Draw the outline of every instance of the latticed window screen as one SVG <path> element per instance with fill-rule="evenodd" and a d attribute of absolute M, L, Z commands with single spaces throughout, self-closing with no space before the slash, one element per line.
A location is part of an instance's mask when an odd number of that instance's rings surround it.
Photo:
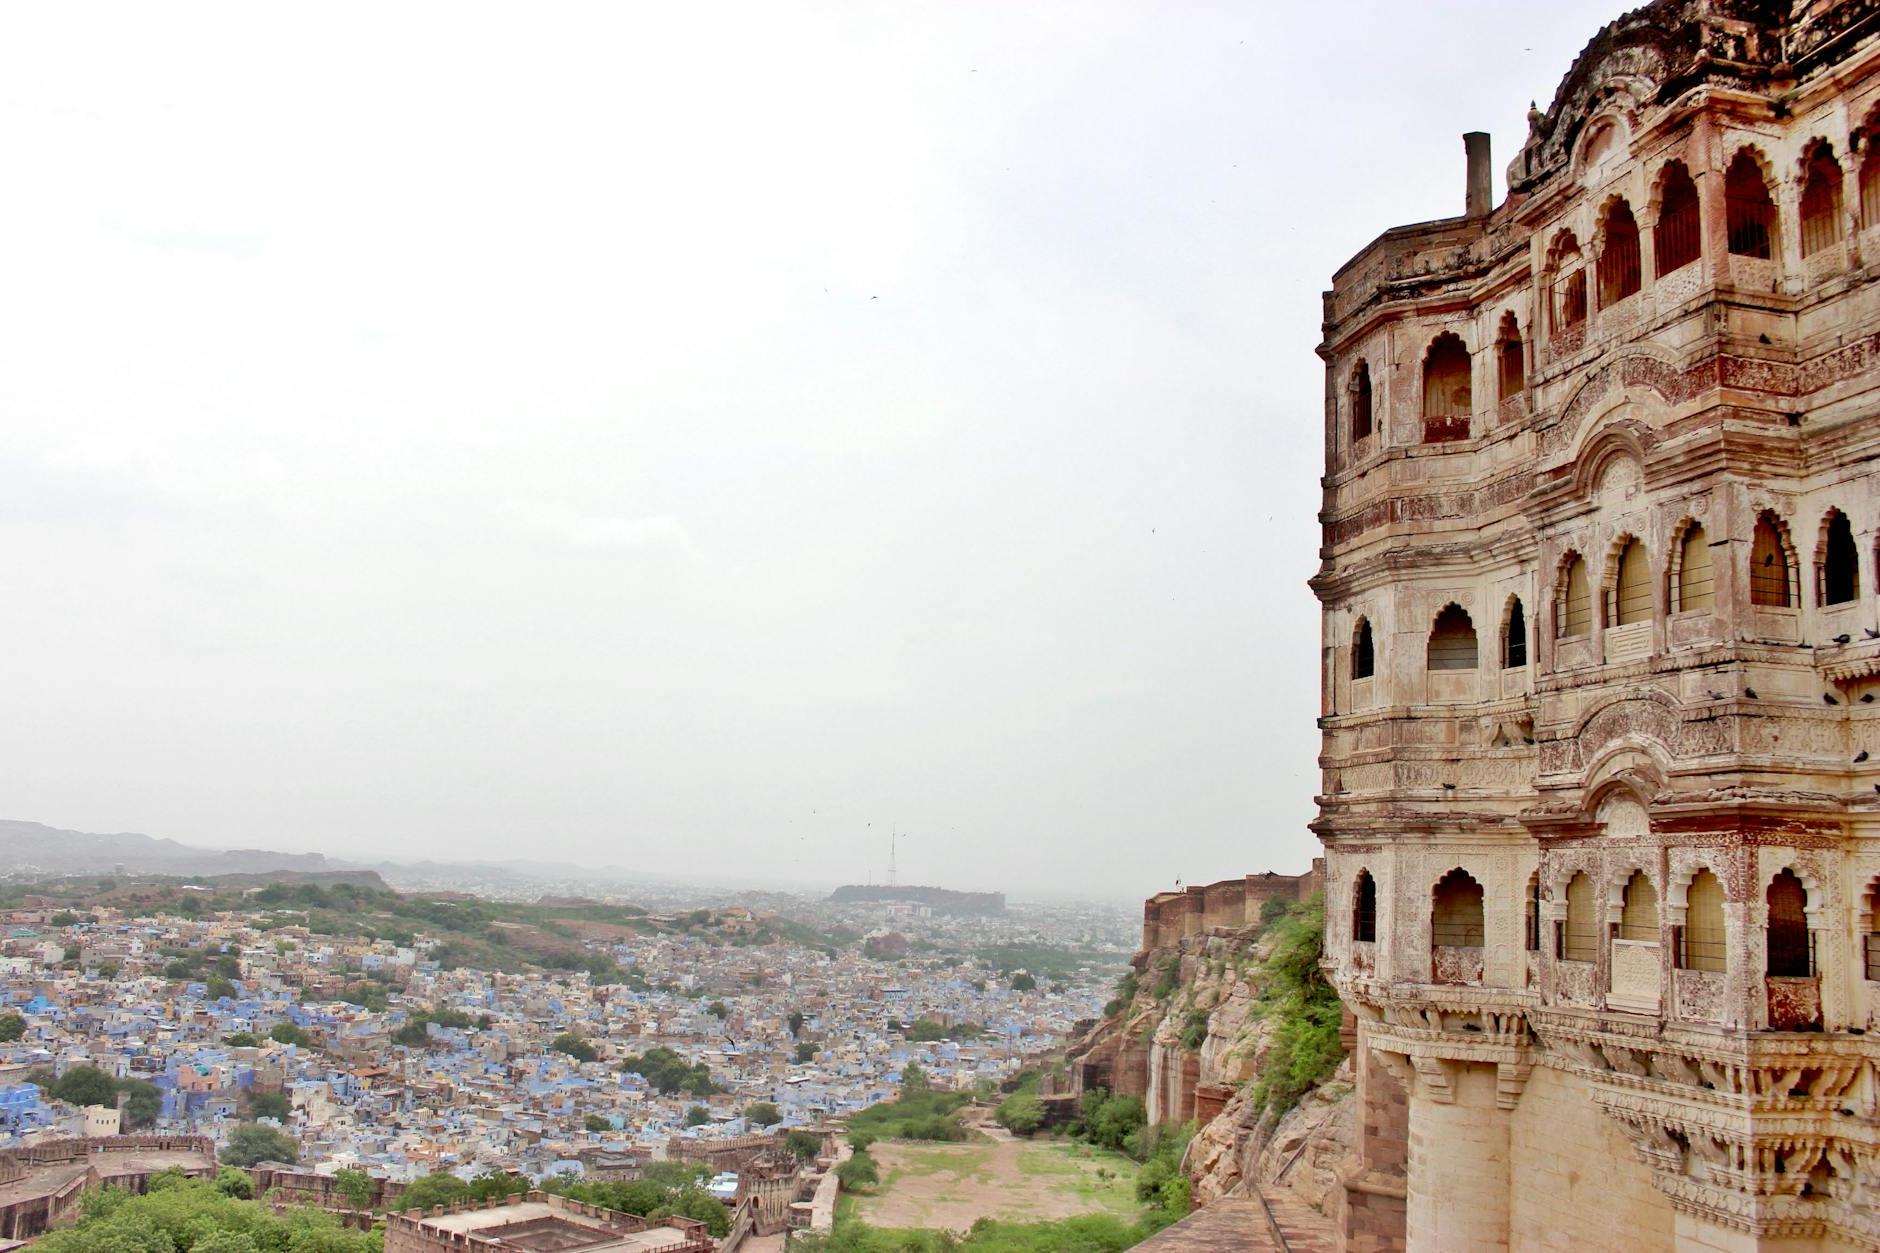
<path fill-rule="evenodd" d="M 1801 203 L 1801 233 L 1802 255 L 1806 257 L 1838 243 L 1842 236 L 1843 175 L 1840 165 L 1824 144 L 1810 160 Z"/>
<path fill-rule="evenodd" d="M 1692 970 L 1722 973 L 1725 967 L 1724 891 L 1720 881 L 1710 870 L 1700 870 L 1688 887 L 1686 920 L 1682 933 L 1681 966 Z"/>
<path fill-rule="evenodd" d="M 1786 550 L 1779 533 L 1767 514 L 1757 520 L 1752 539 L 1750 578 L 1751 602 L 1756 605 L 1775 607 L 1789 607 L 1793 604 Z"/>
<path fill-rule="evenodd" d="M 1354 904 L 1353 927 L 1353 940 L 1360 942 L 1374 942 L 1376 937 L 1377 898 L 1375 881 L 1368 871 L 1361 871 L 1358 877 Z"/>
<path fill-rule="evenodd" d="M 1482 886 L 1463 870 L 1456 869 L 1449 872 L 1436 886 L 1433 898 L 1432 921 L 1432 944 L 1439 946 L 1481 947 L 1484 942 L 1484 896 Z"/>
<path fill-rule="evenodd" d="M 1715 606 L 1713 564 L 1706 533 L 1702 526 L 1692 525 L 1681 540 L 1680 567 L 1678 581 L 1678 610 L 1683 611 L 1712 610 Z"/>
<path fill-rule="evenodd" d="M 1768 918 L 1766 938 L 1768 976 L 1801 977 L 1813 974 L 1812 954 L 1806 914 L 1807 898 L 1806 889 L 1794 873 L 1785 869 L 1772 880 L 1766 895 Z"/>
<path fill-rule="evenodd" d="M 1522 602 L 1517 598 L 1512 603 L 1508 621 L 1504 662 L 1505 668 L 1514 669 L 1524 667 L 1527 663 L 1527 630 Z"/>
<path fill-rule="evenodd" d="M 1476 632 L 1466 611 L 1453 604 L 1446 607 L 1438 616 L 1429 639 L 1427 666 L 1431 671 L 1472 670 L 1478 665 L 1478 646 Z"/>
<path fill-rule="evenodd" d="M 1822 569 L 1821 598 L 1823 604 L 1839 604 L 1855 601 L 1858 596 L 1858 578 L 1859 556 L 1848 517 L 1837 510 L 1832 513 L 1828 523 Z"/>
<path fill-rule="evenodd" d="M 1361 619 L 1355 632 L 1352 651 L 1352 678 L 1357 679 L 1367 679 L 1373 677 L 1375 661 L 1372 630 L 1368 620 Z"/>
<path fill-rule="evenodd" d="M 1662 277 L 1698 259 L 1701 253 L 1699 207 L 1696 188 L 1685 166 L 1677 161 L 1666 166 L 1658 220 L 1654 233 L 1656 272 Z"/>
<path fill-rule="evenodd" d="M 1775 207 L 1756 161 L 1746 152 L 1739 152 L 1727 171 L 1725 189 L 1728 247 L 1731 254 L 1767 260 L 1772 258 L 1775 221 Z"/>
<path fill-rule="evenodd" d="M 1655 890 L 1645 872 L 1639 871 L 1633 874 L 1624 891 L 1618 938 L 1627 940 L 1657 942 L 1660 938 L 1658 901 Z"/>
<path fill-rule="evenodd" d="M 1614 625 L 1626 625 L 1650 620 L 1652 610 L 1651 577 L 1648 556 L 1642 543 L 1632 539 L 1620 553 L 1615 594 L 1615 614 Z"/>
<path fill-rule="evenodd" d="M 1562 934 L 1561 957 L 1567 960 L 1591 962 L 1595 959 L 1599 941 L 1593 883 L 1583 872 L 1574 874 L 1567 887 L 1567 912 Z"/>
<path fill-rule="evenodd" d="M 1598 263 L 1601 307 L 1608 307 L 1640 290 L 1641 280 L 1640 245 L 1636 221 L 1628 205 L 1621 202 L 1613 207 L 1608 216 Z"/>
<path fill-rule="evenodd" d="M 1590 588 L 1584 560 L 1576 555 L 1570 560 L 1565 574 L 1564 593 L 1559 605 L 1557 616 L 1557 638 L 1583 638 L 1590 633 L 1591 622 L 1591 603 Z"/>

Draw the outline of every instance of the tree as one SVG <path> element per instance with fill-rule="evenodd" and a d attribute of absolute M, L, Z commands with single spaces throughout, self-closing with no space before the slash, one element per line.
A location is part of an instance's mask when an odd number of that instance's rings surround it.
<path fill-rule="evenodd" d="M 1022 971 L 1013 976 L 1010 983 L 1012 990 L 1022 992 L 1034 991 L 1037 987 L 1037 981 L 1031 974 Z"/>
<path fill-rule="evenodd" d="M 1002 1101 L 996 1112 L 996 1120 L 1014 1134 L 1029 1136 L 1042 1125 L 1044 1112 L 1041 1100 L 1032 1092 L 1018 1092 Z"/>
<path fill-rule="evenodd" d="M 707 1007 L 707 1012 L 722 1021 L 728 1017 L 729 1009 L 722 1000 L 717 1000 L 710 1003 Z"/>
<path fill-rule="evenodd" d="M 795 1053 L 796 1061 L 800 1064 L 808 1063 L 816 1057 L 818 1050 L 814 1043 L 806 1041 L 799 1041 L 795 1047 Z"/>
<path fill-rule="evenodd" d="M 259 1047 L 261 1040 L 251 1032 L 241 1031 L 225 1037 L 223 1043 L 229 1047 Z"/>
<path fill-rule="evenodd" d="M 16 1013 L 0 1014 L 0 1043 L 9 1043 L 17 1041 L 25 1035 L 26 1023 L 22 1016 Z"/>
<path fill-rule="evenodd" d="M 774 1103 L 765 1101 L 752 1103 L 744 1111 L 744 1117 L 749 1121 L 759 1126 L 767 1128 L 782 1122 L 782 1114 Z"/>
<path fill-rule="evenodd" d="M 235 1128 L 221 1152 L 221 1161 L 228 1166 L 251 1167 L 263 1161 L 275 1161 L 291 1165 L 298 1161 L 298 1147 L 293 1139 L 277 1129 L 254 1123 L 244 1123 Z"/>
<path fill-rule="evenodd" d="M 317 1040 L 313 1035 L 304 1029 L 290 1022 L 283 1022 L 274 1026 L 269 1033 L 269 1039 L 277 1043 L 307 1048 L 317 1047 Z"/>
<path fill-rule="evenodd" d="M 673 1095 L 682 1091 L 694 1096 L 709 1096 L 721 1090 L 712 1080 L 709 1070 L 703 1062 L 689 1064 L 673 1050 L 664 1046 L 656 1046 L 642 1055 L 626 1057 L 622 1065 L 623 1071 L 640 1074 L 661 1095 Z"/>
<path fill-rule="evenodd" d="M 225 998 L 232 999 L 236 996 L 236 990 L 232 982 L 219 974 L 210 976 L 205 982 L 205 998 L 211 1000 L 217 1000 Z"/>
<path fill-rule="evenodd" d="M 117 1083 L 102 1071 L 90 1066 L 77 1066 L 70 1069 L 52 1086 L 51 1093 L 56 1099 L 78 1106 L 116 1106 Z"/>
<path fill-rule="evenodd" d="M 449 1207 L 470 1199 L 471 1193 L 469 1184 L 453 1175 L 445 1172 L 437 1172 L 419 1178 L 408 1185 L 396 1203 L 397 1209 L 402 1212 L 414 1209 L 428 1209 L 440 1205 Z"/>
<path fill-rule="evenodd" d="M 688 1107 L 684 1116 L 684 1124 L 689 1127 L 702 1125 L 710 1121 L 711 1116 L 708 1107 L 695 1104 Z"/>
<path fill-rule="evenodd" d="M 275 1092 L 258 1093 L 250 1091 L 247 1098 L 247 1117 L 252 1120 L 270 1118 L 280 1122 L 285 1122 L 291 1117 L 291 1106 L 286 1094 Z"/>
<path fill-rule="evenodd" d="M 590 1113 L 584 1116 L 584 1127 L 586 1131 L 593 1133 L 606 1133 L 614 1130 L 613 1124 L 606 1118 L 598 1114 Z"/>
<path fill-rule="evenodd" d="M 235 1199 L 248 1200 L 253 1198 L 254 1190 L 252 1179 L 246 1172 L 232 1167 L 224 1166 L 218 1172 L 215 1178 L 215 1185 L 218 1191 Z"/>
<path fill-rule="evenodd" d="M 57 927 L 69 927 L 77 924 L 80 920 L 76 914 L 68 911 L 61 911 L 51 916 L 50 925 Z"/>
<path fill-rule="evenodd" d="M 794 1130 L 786 1133 L 780 1147 L 804 1162 L 811 1162 L 820 1154 L 822 1147 L 822 1137 L 810 1132 Z"/>
<path fill-rule="evenodd" d="M 162 1103 L 162 1091 L 154 1084 L 140 1079 L 125 1079 L 117 1082 L 118 1091 L 124 1095 L 123 1115 L 127 1131 L 148 1128 L 156 1123 L 161 1113 Z"/>
<path fill-rule="evenodd" d="M 391 1037 L 394 1042 L 405 1047 L 426 1047 L 429 1043 L 429 1033 L 424 1019 L 420 1017 L 406 1022 L 393 1032 Z"/>
<path fill-rule="evenodd" d="M 592 1062 L 597 1060 L 598 1055 L 592 1045 L 573 1032 L 566 1032 L 556 1037 L 550 1047 L 580 1062 Z"/>
<path fill-rule="evenodd" d="M 792 1011 L 788 1016 L 788 1026 L 793 1039 L 800 1037 L 805 1020 L 805 1016 L 799 1011 Z"/>
<path fill-rule="evenodd" d="M 364 1209 L 371 1200 L 373 1188 L 370 1176 L 362 1170 L 348 1168 L 336 1171 L 333 1177 L 334 1188 L 354 1210 Z"/>
<path fill-rule="evenodd" d="M 929 1079 L 923 1067 L 916 1061 L 911 1060 L 906 1065 L 900 1075 L 900 1081 L 903 1088 L 909 1090 L 925 1090 L 930 1086 Z"/>
<path fill-rule="evenodd" d="M 866 1150 L 857 1150 L 844 1162 L 836 1168 L 837 1177 L 845 1189 L 852 1189 L 861 1186 L 879 1183 L 879 1173 L 877 1165 L 874 1160 Z"/>

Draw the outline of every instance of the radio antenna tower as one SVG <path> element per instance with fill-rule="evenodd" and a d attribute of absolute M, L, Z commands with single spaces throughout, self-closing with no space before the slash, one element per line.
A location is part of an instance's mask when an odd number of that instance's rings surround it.
<path fill-rule="evenodd" d="M 890 857 L 890 863 L 888 875 L 888 886 L 897 886 L 897 864 L 896 859 L 898 836 L 898 828 L 891 833 Z"/>

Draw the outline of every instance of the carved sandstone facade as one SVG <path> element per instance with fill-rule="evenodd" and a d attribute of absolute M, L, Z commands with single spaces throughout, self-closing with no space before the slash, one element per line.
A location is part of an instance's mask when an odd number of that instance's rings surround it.
<path fill-rule="evenodd" d="M 1327 467 L 1323 514 L 1323 792 L 1317 829 L 1326 847 L 1327 965 L 1354 1018 L 1360 1138 L 1340 1214 L 1347 1249 L 1880 1249 L 1880 923 L 1880 481 L 1880 7 L 1861 0 L 1660 0 L 1601 30 L 1573 67 L 1508 171 L 1509 196 L 1491 208 L 1485 136 L 1470 136 L 1466 215 L 1387 231 L 1340 270 L 1325 301 Z"/>

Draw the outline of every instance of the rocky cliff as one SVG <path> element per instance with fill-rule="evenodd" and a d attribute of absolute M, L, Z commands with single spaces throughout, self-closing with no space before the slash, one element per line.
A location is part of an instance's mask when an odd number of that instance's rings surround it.
<path fill-rule="evenodd" d="M 1105 1018 L 1069 1050 L 1066 1087 L 1073 1094 L 1097 1088 L 1143 1100 L 1151 1124 L 1196 1124 L 1197 1130 L 1186 1160 L 1198 1205 L 1246 1192 L 1251 1180 L 1264 1190 L 1284 1187 L 1316 1207 L 1330 1194 L 1336 1166 L 1352 1143 L 1351 1083 L 1338 1057 L 1336 1002 L 1317 975 L 1316 876 L 1255 876 L 1266 888 L 1245 902 L 1246 917 L 1215 918 L 1205 929 L 1192 922 L 1202 912 L 1186 902 L 1206 899 L 1207 888 L 1152 898 L 1145 910 L 1145 941 Z"/>

